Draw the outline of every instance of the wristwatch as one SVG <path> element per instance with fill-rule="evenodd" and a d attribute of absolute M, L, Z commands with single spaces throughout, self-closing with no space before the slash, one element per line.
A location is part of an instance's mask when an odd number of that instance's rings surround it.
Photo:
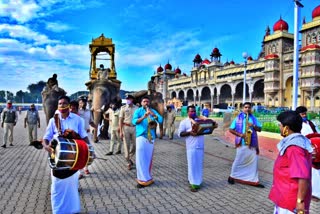
<path fill-rule="evenodd" d="M 297 201 L 297 203 L 303 203 L 305 201 L 302 199 L 298 198 Z"/>

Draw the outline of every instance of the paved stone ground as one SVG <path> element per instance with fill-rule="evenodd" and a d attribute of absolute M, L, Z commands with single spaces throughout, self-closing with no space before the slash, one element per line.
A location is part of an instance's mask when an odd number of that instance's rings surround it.
<path fill-rule="evenodd" d="M 148 188 L 137 189 L 135 180 L 136 170 L 127 171 L 123 155 L 104 156 L 108 148 L 108 142 L 104 141 L 94 145 L 98 157 L 89 168 L 92 173 L 80 181 L 82 213 L 220 213 L 272 213 L 273 205 L 268 196 L 272 180 L 273 160 L 262 156 L 259 163 L 260 178 L 266 188 L 262 189 L 239 184 L 229 185 L 226 180 L 229 175 L 233 159 L 235 155 L 235 150 L 233 146 L 221 138 L 223 132 L 220 127 L 214 134 L 206 137 L 203 186 L 199 192 L 193 193 L 188 189 L 186 156 L 184 140 L 176 137 L 173 141 L 165 140 L 156 140 L 153 167 L 152 172 L 156 183 Z M 0 148 L 0 213 L 40 213 L 51 213 L 50 194 L 50 170 L 47 160 L 47 154 L 42 150 L 37 150 L 32 147 L 28 146 L 27 130 L 23 128 L 23 119 L 25 112 L 23 112 L 14 131 L 14 146 L 4 149 Z M 320 213 L 320 203 L 312 202 L 310 214 Z M 39 132 L 39 138 L 43 135 L 45 127 L 44 115 L 41 113 L 42 126 Z M 3 135 L 3 129 L 0 133 L 1 142 Z"/>

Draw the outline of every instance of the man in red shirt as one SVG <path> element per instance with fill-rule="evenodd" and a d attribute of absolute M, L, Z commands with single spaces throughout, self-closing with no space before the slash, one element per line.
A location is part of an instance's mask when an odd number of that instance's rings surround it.
<path fill-rule="evenodd" d="M 269 197 L 275 204 L 274 213 L 280 214 L 289 213 L 297 213 L 299 214 L 308 213 L 311 199 L 311 184 L 312 150 L 310 141 L 300 133 L 302 126 L 302 119 L 299 114 L 293 111 L 286 111 L 278 115 L 277 119 L 280 123 L 280 127 L 281 135 L 284 137 L 277 146 L 279 153 L 274 165 L 274 171 L 273 182 L 269 196 Z"/>

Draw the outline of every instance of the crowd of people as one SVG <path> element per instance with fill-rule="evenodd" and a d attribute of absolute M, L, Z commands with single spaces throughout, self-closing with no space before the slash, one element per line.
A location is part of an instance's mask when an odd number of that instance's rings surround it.
<path fill-rule="evenodd" d="M 273 212 L 278 214 L 287 213 L 308 213 L 312 198 L 320 200 L 320 168 L 319 163 L 313 163 L 314 150 L 312 146 L 312 139 L 319 131 L 316 125 L 306 118 L 308 108 L 301 106 L 294 111 L 286 111 L 279 114 L 276 119 L 279 123 L 280 133 L 283 138 L 277 145 L 279 152 L 278 156 L 274 163 L 274 175 L 269 198 L 275 205 Z M 166 111 L 164 115 L 160 115 L 156 109 L 150 108 L 150 96 L 144 96 L 137 107 L 133 102 L 135 98 L 131 95 L 127 95 L 125 106 L 111 100 L 110 107 L 103 113 L 103 117 L 109 124 L 110 143 L 106 156 L 123 154 L 127 170 L 136 170 L 136 188 L 144 188 L 153 184 L 152 167 L 153 153 L 156 139 L 157 124 L 164 123 L 169 140 L 174 139 L 175 127 L 177 123 L 175 111 L 171 106 L 166 106 Z M 235 136 L 236 155 L 232 165 L 230 175 L 226 180 L 231 185 L 238 183 L 260 188 L 266 187 L 259 180 L 258 162 L 260 153 L 258 132 L 262 131 L 262 124 L 251 112 L 251 103 L 247 102 L 242 105 L 242 110 L 234 119 L 229 127 L 229 132 Z M 65 131 L 72 132 L 71 136 L 76 139 L 80 139 L 91 146 L 91 130 L 99 127 L 94 123 L 91 112 L 87 104 L 87 100 L 84 96 L 72 102 L 68 96 L 60 96 L 58 100 L 58 108 L 54 117 L 49 120 L 42 142 L 44 150 L 50 154 L 54 153 L 54 149 L 51 143 L 58 136 L 64 136 Z M 205 136 L 196 132 L 193 125 L 210 118 L 206 107 L 202 116 L 197 115 L 195 106 L 187 106 L 188 117 L 179 122 L 177 136 L 185 138 L 188 170 L 187 170 L 190 192 L 198 192 L 202 186 L 203 178 L 204 146 Z M 81 209 L 79 191 L 78 193 L 79 179 L 90 174 L 88 166 L 78 169 L 60 169 L 52 168 L 51 173 L 51 199 L 53 213 L 79 213 Z M 8 100 L 6 108 L 1 112 L 1 126 L 4 132 L 2 148 L 6 149 L 8 144 L 13 147 L 13 132 L 18 119 L 18 112 L 13 106 L 12 101 Z M 24 127 L 28 129 L 29 142 L 31 146 L 38 137 L 37 130 L 40 126 L 39 114 L 33 103 L 25 113 Z M 212 131 L 217 127 L 217 123 L 212 122 Z"/>

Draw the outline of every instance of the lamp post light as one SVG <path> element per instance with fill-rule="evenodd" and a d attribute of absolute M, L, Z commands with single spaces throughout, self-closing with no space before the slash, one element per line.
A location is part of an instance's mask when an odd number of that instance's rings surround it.
<path fill-rule="evenodd" d="M 244 59 L 244 70 L 243 85 L 243 103 L 245 103 L 246 97 L 246 75 L 247 59 L 248 55 L 247 52 L 243 52 L 242 55 Z"/>

